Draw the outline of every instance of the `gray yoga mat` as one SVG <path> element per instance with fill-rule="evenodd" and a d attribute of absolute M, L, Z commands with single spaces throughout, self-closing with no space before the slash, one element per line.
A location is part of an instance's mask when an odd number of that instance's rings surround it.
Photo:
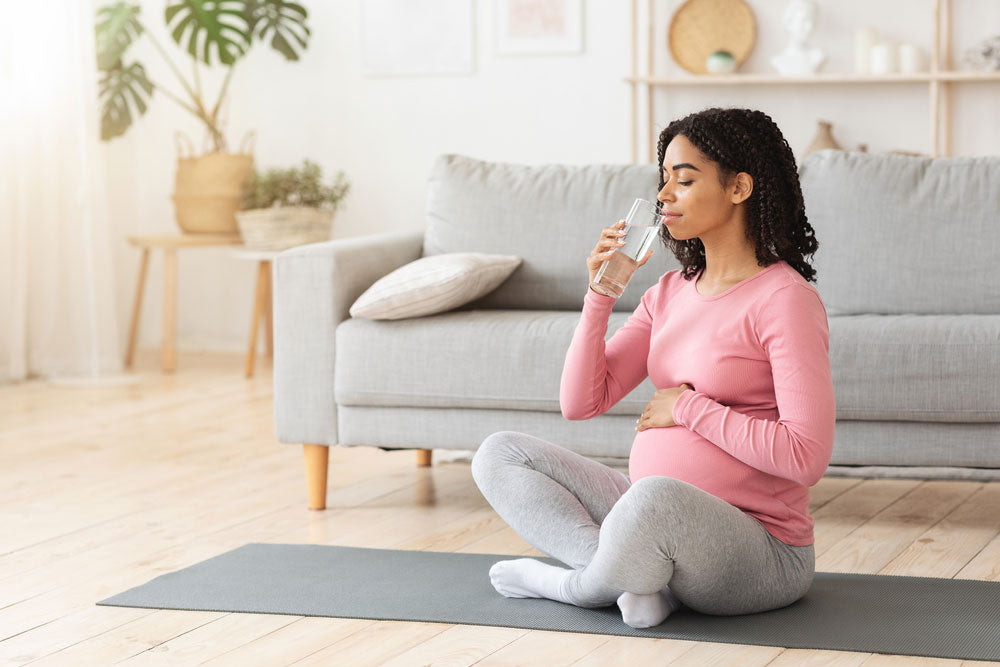
<path fill-rule="evenodd" d="M 1000 582 L 954 579 L 817 572 L 810 592 L 790 606 L 768 612 L 735 616 L 710 616 L 682 607 L 658 627 L 636 630 L 623 623 L 617 606 L 589 610 L 549 600 L 505 598 L 492 588 L 487 572 L 493 563 L 519 556 L 390 550 L 337 546 L 252 543 L 156 579 L 97 603 L 109 606 L 300 615 L 480 625 L 812 649 L 825 649 L 962 659 L 1000 659 Z M 543 562 L 566 567 L 554 558 L 537 558 Z"/>

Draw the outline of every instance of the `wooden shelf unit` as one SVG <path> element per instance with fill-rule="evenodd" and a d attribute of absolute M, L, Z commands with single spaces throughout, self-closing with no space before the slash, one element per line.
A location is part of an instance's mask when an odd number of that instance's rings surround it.
<path fill-rule="evenodd" d="M 651 163 L 655 161 L 656 132 L 654 106 L 654 90 L 661 87 L 722 86 L 745 85 L 916 84 L 928 84 L 931 135 L 930 142 L 932 157 L 951 155 L 950 84 L 970 82 L 1000 82 L 1000 72 L 958 71 L 950 69 L 950 0 L 933 0 L 934 14 L 934 40 L 928 71 L 916 73 L 896 73 L 880 75 L 871 75 L 852 73 L 821 73 L 805 76 L 787 76 L 765 73 L 658 76 L 654 74 L 655 49 L 657 43 L 654 18 L 655 0 L 647 0 L 647 74 L 641 76 L 638 70 L 639 54 L 639 29 L 638 0 L 632 0 L 632 75 L 624 80 L 631 86 L 631 142 L 633 163 L 638 163 L 639 88 L 644 86 L 646 90 L 646 109 L 648 124 L 647 160 Z"/>
<path fill-rule="evenodd" d="M 786 84 L 829 84 L 906 83 L 938 81 L 1000 81 L 1000 72 L 938 71 L 939 72 L 899 73 L 876 75 L 829 73 L 820 73 L 808 76 L 786 76 L 766 74 L 729 74 L 691 75 L 671 77 L 626 77 L 626 82 L 633 83 L 660 85 L 689 85 L 687 86 Z"/>

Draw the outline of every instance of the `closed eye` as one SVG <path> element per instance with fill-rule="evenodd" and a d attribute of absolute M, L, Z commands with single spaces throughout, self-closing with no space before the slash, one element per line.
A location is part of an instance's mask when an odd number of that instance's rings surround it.
<path fill-rule="evenodd" d="M 691 185 L 694 181 L 677 181 L 678 184 L 681 185 L 687 186 Z M 669 177 L 668 176 L 663 178 L 663 180 L 664 184 L 669 181 Z"/>

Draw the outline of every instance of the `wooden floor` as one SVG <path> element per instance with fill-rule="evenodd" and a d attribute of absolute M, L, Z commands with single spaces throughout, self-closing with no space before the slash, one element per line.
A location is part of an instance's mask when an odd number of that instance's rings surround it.
<path fill-rule="evenodd" d="M 263 665 L 309 664 L 478 665 L 721 665 L 947 665 L 991 663 L 910 657 L 456 625 L 249 614 L 149 610 L 96 606 L 95 601 L 250 542 L 309 543 L 476 553 L 538 554 L 498 518 L 473 485 L 467 462 L 436 463 L 430 468 L 416 468 L 414 451 L 384 452 L 374 448 L 332 448 L 327 511 L 307 511 L 302 448 L 278 443 L 273 434 L 271 368 L 259 361 L 256 378 L 245 379 L 241 355 L 180 354 L 176 374 L 160 375 L 156 350 L 140 352 L 136 365 L 142 382 L 129 386 L 72 389 L 37 381 L 0 388 L 0 665 L 200 664 Z M 818 570 L 1000 580 L 1000 483 L 825 478 L 812 491 Z"/>

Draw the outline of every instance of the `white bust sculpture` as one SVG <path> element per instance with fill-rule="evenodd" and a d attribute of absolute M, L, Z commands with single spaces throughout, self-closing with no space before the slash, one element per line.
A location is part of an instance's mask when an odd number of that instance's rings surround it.
<path fill-rule="evenodd" d="M 801 75 L 815 73 L 827 57 L 821 49 L 808 47 L 805 42 L 813 30 L 818 9 L 816 0 L 791 0 L 784 10 L 782 22 L 791 39 L 785 49 L 771 58 L 770 63 L 781 75 Z"/>

